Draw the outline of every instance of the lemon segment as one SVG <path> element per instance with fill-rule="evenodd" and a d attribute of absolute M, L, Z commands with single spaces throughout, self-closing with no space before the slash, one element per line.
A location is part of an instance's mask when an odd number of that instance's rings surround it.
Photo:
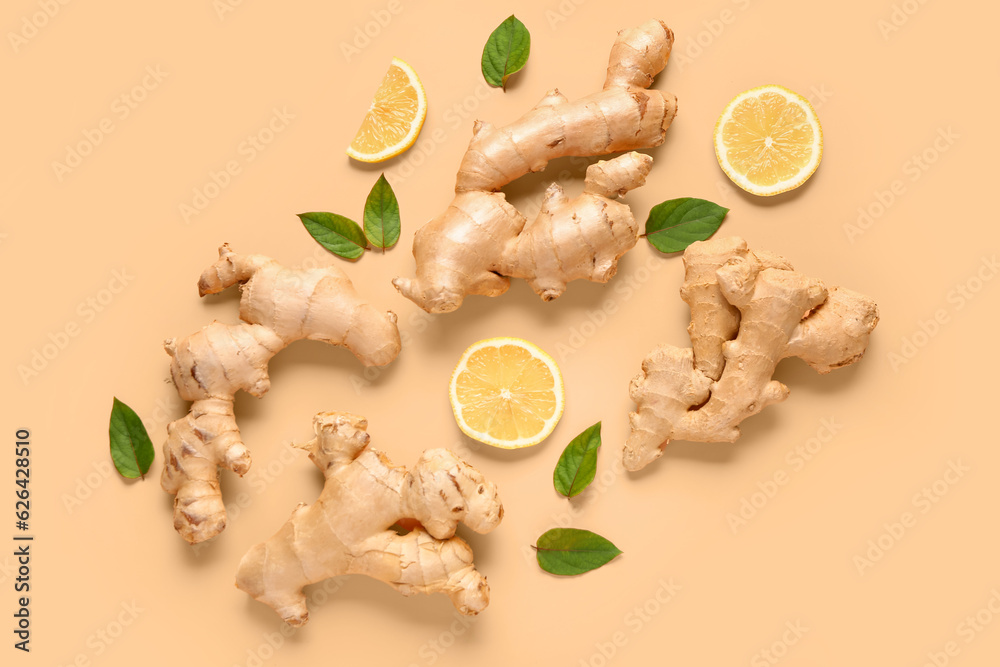
<path fill-rule="evenodd" d="M 778 85 L 767 85 L 740 93 L 729 104 L 720 116 L 714 131 L 714 143 L 719 164 L 730 179 L 744 190 L 760 196 L 771 196 L 799 187 L 814 173 L 822 158 L 823 146 L 822 130 L 815 112 L 808 100 L 793 91 Z"/>
<path fill-rule="evenodd" d="M 527 341 L 515 338 L 493 338 L 477 342 L 466 350 L 452 374 L 450 386 L 450 400 L 456 420 L 463 433 L 486 444 L 509 449 L 526 447 L 538 444 L 552 432 L 562 415 L 564 403 L 564 389 L 561 375 L 555 361 L 538 347 Z"/>
<path fill-rule="evenodd" d="M 402 153 L 415 142 L 426 116 L 427 108 L 425 92 L 417 74 L 408 64 L 398 58 L 394 58 L 376 93 L 368 111 L 347 151 L 351 158 L 365 162 L 380 162 Z"/>

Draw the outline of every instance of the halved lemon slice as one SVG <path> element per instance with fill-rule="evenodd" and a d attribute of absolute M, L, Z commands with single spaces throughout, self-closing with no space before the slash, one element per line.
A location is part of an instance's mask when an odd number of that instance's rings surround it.
<path fill-rule="evenodd" d="M 731 101 L 718 120 L 714 133 L 715 150 L 721 167 L 730 179 L 743 189 L 756 195 L 771 196 L 799 187 L 812 175 L 820 163 L 823 148 L 822 131 L 816 114 L 808 100 L 796 93 L 779 85 L 767 85 L 743 92 Z"/>
<path fill-rule="evenodd" d="M 564 387 L 560 372 L 554 360 L 534 344 L 518 338 L 492 338 L 477 342 L 465 351 L 452 376 L 450 386 L 450 398 L 457 424 L 466 435 L 489 445 L 511 449 L 537 445 L 552 432 L 562 415 L 564 404 Z"/>
<path fill-rule="evenodd" d="M 415 71 L 406 62 L 394 57 L 392 62 L 376 93 L 368 111 L 356 135 L 347 150 L 349 156 L 362 162 L 380 162 L 403 152 L 415 142 L 426 116 L 427 104 L 423 87 Z"/>

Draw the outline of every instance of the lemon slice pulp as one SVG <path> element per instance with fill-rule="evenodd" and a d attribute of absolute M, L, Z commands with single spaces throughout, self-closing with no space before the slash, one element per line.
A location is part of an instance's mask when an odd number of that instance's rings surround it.
<path fill-rule="evenodd" d="M 538 444 L 552 432 L 562 415 L 564 403 L 564 389 L 561 375 L 555 361 L 538 347 L 527 341 L 515 338 L 493 338 L 477 342 L 465 351 L 452 376 L 450 386 L 450 400 L 457 423 L 466 435 L 489 445 L 509 449 L 526 447 Z"/>
<path fill-rule="evenodd" d="M 363 162 L 380 162 L 403 152 L 415 142 L 426 116 L 427 104 L 423 87 L 415 71 L 404 61 L 394 58 L 376 93 L 369 109 L 347 151 L 348 156 Z"/>
<path fill-rule="evenodd" d="M 722 113 L 715 128 L 714 139 L 716 154 L 721 167 L 730 179 L 743 189 L 756 195 L 771 196 L 799 187 L 814 173 L 821 159 L 823 149 L 822 130 L 815 112 L 807 99 L 779 85 L 768 85 L 746 91 L 736 96 Z"/>

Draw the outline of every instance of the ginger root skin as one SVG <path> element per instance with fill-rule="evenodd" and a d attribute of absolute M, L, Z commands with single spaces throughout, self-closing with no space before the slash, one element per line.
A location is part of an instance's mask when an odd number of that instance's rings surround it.
<path fill-rule="evenodd" d="M 479 533 L 488 533 L 500 523 L 504 511 L 495 485 L 447 449 L 426 450 L 411 470 L 393 466 L 384 454 L 369 447 L 366 419 L 347 413 L 330 412 L 317 415 L 314 420 L 315 439 L 298 447 L 305 449 L 326 480 L 319 498 L 313 505 L 300 504 L 286 524 L 269 540 L 253 547 L 242 559 L 236 577 L 236 586 L 274 609 L 290 626 L 302 626 L 309 618 L 303 587 L 339 575 L 362 574 L 384 582 L 404 595 L 419 593 L 445 593 L 461 613 L 474 616 L 489 604 L 489 588 L 485 577 L 475 569 L 471 548 L 454 533 L 460 521 Z M 403 535 L 391 528 L 398 523 L 412 524 L 414 519 L 419 525 Z"/>
<path fill-rule="evenodd" d="M 287 269 L 272 259 L 257 255 L 243 256 L 222 245 L 219 260 L 203 272 L 198 284 L 200 295 L 217 293 L 239 283 L 241 290 L 240 323 L 231 325 L 215 322 L 182 339 L 167 339 L 164 346 L 171 358 L 171 376 L 181 398 L 192 403 L 188 414 L 168 425 L 161 484 L 163 490 L 174 495 L 174 527 L 192 545 L 212 538 L 225 528 L 226 516 L 219 483 L 219 466 L 223 466 L 242 476 L 250 469 L 251 457 L 241 438 L 233 411 L 234 394 L 241 389 L 259 398 L 271 387 L 266 366 L 271 358 L 294 340 L 312 339 L 346 347 L 365 365 L 384 365 L 392 361 L 401 349 L 395 314 L 380 311 L 363 300 L 344 273 L 334 266 L 312 269 Z"/>
<path fill-rule="evenodd" d="M 544 301 L 553 300 L 565 291 L 567 283 L 578 278 L 604 283 L 615 274 L 618 259 L 636 244 L 638 227 L 629 209 L 615 199 L 642 185 L 653 161 L 648 156 L 630 153 L 592 165 L 587 170 L 584 193 L 570 201 L 557 183 L 548 188 L 540 213 L 530 224 L 499 189 L 530 172 L 542 171 L 552 159 L 568 156 L 594 156 L 659 146 L 678 109 L 674 95 L 647 89 L 666 64 L 673 44 L 673 33 L 659 20 L 649 20 L 637 27 L 620 32 L 611 52 L 604 89 L 572 103 L 556 89 L 549 92 L 533 109 L 512 124 L 499 128 L 476 120 L 472 139 L 457 174 L 455 198 L 445 211 L 417 231 L 412 248 L 416 263 L 416 278 L 394 278 L 393 283 L 402 294 L 430 313 L 454 312 L 469 294 L 497 296 L 508 290 L 510 277 L 525 278 Z"/>
<path fill-rule="evenodd" d="M 643 360 L 642 371 L 630 383 L 630 394 L 638 407 L 630 416 L 631 432 L 622 455 L 625 468 L 636 472 L 658 458 L 671 439 L 705 442 L 734 442 L 740 435 L 739 424 L 768 405 L 785 400 L 790 390 L 783 384 L 771 379 L 779 361 L 797 356 L 821 374 L 860 361 L 879 318 L 876 304 L 869 297 L 838 287 L 827 288 L 819 281 L 794 271 L 786 260 L 770 253 L 750 251 L 743 239 L 732 237 L 693 243 L 684 253 L 686 272 L 680 294 L 691 310 L 690 336 L 693 348 L 682 349 L 667 345 L 658 346 Z"/>

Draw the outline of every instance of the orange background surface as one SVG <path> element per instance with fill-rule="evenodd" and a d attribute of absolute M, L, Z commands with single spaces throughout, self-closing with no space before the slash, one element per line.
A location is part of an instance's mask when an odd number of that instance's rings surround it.
<path fill-rule="evenodd" d="M 4 664 L 389 665 L 646 665 L 927 665 L 987 666 L 1000 654 L 1000 542 L 993 510 L 1000 504 L 996 431 L 997 324 L 996 120 L 996 5 L 970 2 L 681 2 L 515 1 L 492 7 L 453 2 L 348 3 L 187 2 L 8 0 L 0 13 L 0 68 L 5 96 L 0 189 L 0 268 L 5 292 L 0 482 L 0 632 Z M 883 317 L 863 362 L 821 378 L 796 359 L 782 363 L 776 377 L 792 388 L 789 400 L 746 422 L 738 444 L 672 443 L 662 459 L 637 475 L 616 472 L 631 408 L 627 388 L 644 355 L 661 341 L 687 346 L 681 261 L 638 243 L 608 286 L 575 282 L 559 301 L 543 304 L 520 280 L 500 299 L 472 298 L 454 315 L 428 317 L 393 290 L 391 277 L 412 274 L 411 236 L 446 205 L 474 118 L 509 123 L 556 86 L 572 100 L 600 89 L 614 32 L 655 15 L 676 31 L 675 55 L 654 86 L 677 93 L 681 108 L 645 186 L 626 198 L 641 221 L 660 200 L 699 196 L 732 208 L 721 231 L 790 258 L 798 270 L 875 297 Z M 314 591 L 310 624 L 285 636 L 277 615 L 232 586 L 240 555 L 275 531 L 298 502 L 314 500 L 322 480 L 290 442 L 307 440 L 315 412 L 346 409 L 369 417 L 373 444 L 406 465 L 428 446 L 453 446 L 500 485 L 507 516 L 490 536 L 465 533 L 492 588 L 491 607 L 472 621 L 460 618 L 444 596 L 403 597 L 377 581 L 354 577 Z M 185 412 L 170 382 L 162 340 L 237 317 L 237 294 L 198 300 L 195 282 L 222 243 L 292 262 L 339 263 L 374 304 L 397 312 L 408 342 L 396 363 L 369 376 L 347 350 L 296 342 L 269 365 L 273 389 L 261 400 L 240 394 L 235 411 L 255 464 L 245 479 L 223 473 L 231 525 L 216 541 L 193 551 L 171 528 L 171 498 L 157 487 L 166 424 Z M 489 449 L 461 437 L 448 406 L 446 383 L 461 352 L 476 339 L 502 335 L 528 338 L 554 355 L 566 378 L 567 407 L 557 431 L 539 447 L 512 452 Z M 825 157 L 816 175 L 796 192 L 763 201 L 740 192 L 720 172 L 710 143 L 716 117 L 735 93 L 766 83 L 781 83 L 812 98 L 825 131 Z M 374 167 L 352 163 L 343 153 L 393 55 L 417 69 L 430 99 L 427 120 L 416 146 L 401 157 Z M 365 195 L 383 169 L 401 201 L 404 231 L 398 248 L 349 265 L 324 253 L 293 214 L 326 209 L 360 219 Z M 32 653 L 14 650 L 14 439 L 18 427 L 32 430 Z M 528 546 L 555 524 L 591 529 L 612 539 L 625 554 L 599 571 L 572 579 L 541 573 Z M 137 409 L 158 449 L 146 481 L 126 482 L 109 468 L 107 431 L 113 395 Z M 513 11 L 532 31 L 531 59 L 505 93 L 486 87 L 478 67 L 485 37 Z M 572 502 L 553 492 L 551 471 L 565 443 L 600 418 L 604 441 L 596 484 Z M 580 164 L 565 159 L 507 189 L 515 204 L 533 214 L 547 181 L 562 177 L 571 193 L 581 188 Z M 53 166 L 83 141 L 92 148 L 68 173 Z M 209 184 L 231 161 L 240 171 L 217 189 Z M 255 150 L 245 142 L 273 124 L 269 142 Z M 181 206 L 205 205 L 186 220 Z"/>

